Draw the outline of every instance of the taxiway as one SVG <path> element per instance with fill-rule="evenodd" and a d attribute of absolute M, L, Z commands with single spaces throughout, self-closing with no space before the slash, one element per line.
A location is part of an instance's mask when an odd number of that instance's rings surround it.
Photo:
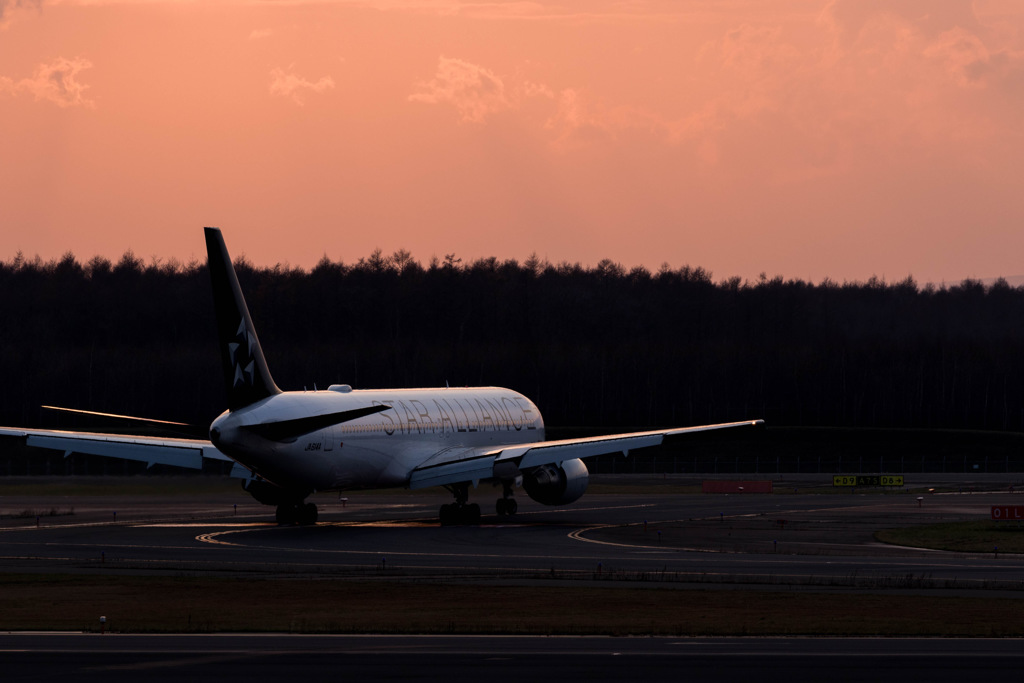
<path fill-rule="evenodd" d="M 987 519 L 991 505 L 1024 501 L 1018 492 L 932 494 L 919 501 L 914 495 L 855 494 L 691 495 L 637 494 L 590 495 L 571 508 L 551 509 L 521 498 L 519 514 L 511 519 L 485 515 L 481 526 L 440 527 L 435 513 L 447 494 L 359 494 L 346 499 L 320 497 L 320 523 L 314 526 L 277 526 L 267 508 L 230 493 L 179 498 L 117 495 L 56 500 L 0 498 L 0 510 L 74 510 L 74 515 L 0 517 L 0 571 L 226 574 L 231 573 L 336 576 L 371 572 L 468 579 L 523 579 L 542 573 L 548 578 L 605 578 L 655 574 L 676 584 L 859 586 L 905 587 L 1019 589 L 1024 585 L 1024 557 L 993 553 L 958 554 L 887 546 L 872 538 L 877 529 L 947 521 Z"/>

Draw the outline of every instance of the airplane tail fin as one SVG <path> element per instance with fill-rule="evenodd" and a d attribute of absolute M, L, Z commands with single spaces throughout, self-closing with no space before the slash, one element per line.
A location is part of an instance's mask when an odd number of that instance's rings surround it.
<path fill-rule="evenodd" d="M 235 410 L 281 392 L 271 377 L 222 235 L 218 228 L 205 227 L 205 235 L 225 381 L 229 410 Z"/>

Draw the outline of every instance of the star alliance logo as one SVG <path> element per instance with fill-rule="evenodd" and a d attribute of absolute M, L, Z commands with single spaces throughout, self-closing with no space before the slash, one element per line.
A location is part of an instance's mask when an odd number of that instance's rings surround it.
<path fill-rule="evenodd" d="M 241 384 L 247 386 L 253 386 L 255 361 L 254 356 L 255 340 L 254 336 L 247 328 L 243 317 L 236 333 L 235 340 L 228 344 L 229 357 L 234 369 L 233 386 L 237 387 Z"/>

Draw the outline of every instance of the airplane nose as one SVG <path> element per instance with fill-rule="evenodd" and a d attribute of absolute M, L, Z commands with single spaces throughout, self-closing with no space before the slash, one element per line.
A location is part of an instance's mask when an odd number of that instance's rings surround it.
<path fill-rule="evenodd" d="M 212 442 L 216 445 L 219 440 L 221 435 L 221 431 L 219 427 L 214 427 L 210 429 L 209 433 Z"/>

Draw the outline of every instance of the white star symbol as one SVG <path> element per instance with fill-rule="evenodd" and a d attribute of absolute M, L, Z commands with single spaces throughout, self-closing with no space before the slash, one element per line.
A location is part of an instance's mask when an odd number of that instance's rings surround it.
<path fill-rule="evenodd" d="M 251 384 L 254 378 L 254 356 L 255 340 L 246 327 L 245 319 L 243 317 L 236 332 L 236 341 L 229 343 L 229 357 L 234 366 L 234 376 L 233 383 L 235 387 L 240 384 Z M 239 358 L 244 343 L 249 352 Z M 249 362 L 243 369 L 242 363 Z"/>

